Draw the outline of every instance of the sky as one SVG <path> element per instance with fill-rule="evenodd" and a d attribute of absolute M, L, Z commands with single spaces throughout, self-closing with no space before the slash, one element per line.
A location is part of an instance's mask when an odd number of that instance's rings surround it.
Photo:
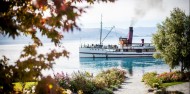
<path fill-rule="evenodd" d="M 188 16 L 189 14 L 189 2 L 190 0 L 118 0 L 114 3 L 97 3 L 93 5 L 88 9 L 87 8 L 87 13 L 83 14 L 81 18 L 80 18 L 78 22 L 81 27 L 86 28 L 99 28 L 100 26 L 101 15 L 102 13 L 102 17 L 103 27 L 110 27 L 114 26 L 117 28 L 121 28 L 125 29 L 129 27 L 129 26 L 140 27 L 156 27 L 157 24 L 160 23 L 165 20 L 166 17 L 169 17 L 170 13 L 173 9 L 174 8 L 178 7 L 184 11 Z"/>

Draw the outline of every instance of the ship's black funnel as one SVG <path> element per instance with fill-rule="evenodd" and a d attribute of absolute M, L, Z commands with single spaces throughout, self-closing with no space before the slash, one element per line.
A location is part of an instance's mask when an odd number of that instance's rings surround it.
<path fill-rule="evenodd" d="M 129 27 L 129 28 L 128 41 L 129 44 L 132 44 L 133 34 L 133 27 Z"/>

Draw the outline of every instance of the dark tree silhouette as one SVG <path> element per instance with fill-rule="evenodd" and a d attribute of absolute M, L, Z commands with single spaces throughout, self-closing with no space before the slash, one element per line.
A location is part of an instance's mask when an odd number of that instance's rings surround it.
<path fill-rule="evenodd" d="M 80 28 L 77 24 L 76 20 L 81 16 L 81 14 L 85 13 L 88 7 L 96 2 L 100 3 L 101 2 L 113 2 L 116 0 L 0 0 L 0 34 L 11 37 L 14 39 L 17 37 L 25 35 L 25 36 L 29 37 L 33 40 L 32 44 L 25 46 L 19 59 L 15 63 L 15 65 L 9 65 L 8 60 L 5 56 L 0 62 L 0 70 L 1 68 L 0 75 L 1 75 L 0 80 L 1 80 L 0 85 L 0 92 L 10 93 L 13 92 L 13 82 L 21 82 L 24 87 L 26 81 L 39 81 L 38 78 L 42 76 L 41 71 L 45 69 L 52 69 L 53 64 L 55 63 L 54 60 L 63 56 L 68 57 L 70 53 L 63 49 L 62 51 L 51 50 L 48 54 L 39 54 L 36 49 L 41 46 L 44 46 L 40 39 L 37 35 L 37 32 L 41 34 L 41 36 L 45 36 L 53 42 L 57 47 L 62 43 L 60 42 L 63 37 L 63 32 L 73 31 L 74 28 L 80 30 Z M 87 3 L 89 5 L 81 7 L 77 4 Z M 59 32 L 60 28 L 62 32 Z"/>

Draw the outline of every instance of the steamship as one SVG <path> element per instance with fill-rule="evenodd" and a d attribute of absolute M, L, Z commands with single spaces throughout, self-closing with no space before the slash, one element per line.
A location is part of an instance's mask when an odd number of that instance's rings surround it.
<path fill-rule="evenodd" d="M 102 20 L 101 22 L 100 39 L 100 44 L 93 45 L 95 44 L 89 45 L 81 45 L 79 48 L 79 57 L 82 58 L 90 57 L 91 58 L 106 58 L 123 57 L 152 57 L 155 52 L 155 47 L 150 43 L 144 43 L 144 39 L 141 39 L 141 43 L 132 43 L 133 35 L 133 27 L 129 27 L 129 30 L 128 37 L 123 37 L 125 38 L 120 37 L 119 40 L 119 45 L 102 45 L 101 39 L 102 29 Z M 113 29 L 112 27 L 111 31 Z"/>

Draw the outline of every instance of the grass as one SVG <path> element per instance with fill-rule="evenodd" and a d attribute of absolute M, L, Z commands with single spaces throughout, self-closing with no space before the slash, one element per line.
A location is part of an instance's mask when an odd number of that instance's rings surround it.
<path fill-rule="evenodd" d="M 175 85 L 185 83 L 183 82 L 171 82 L 169 83 L 162 83 L 161 87 L 162 85 L 162 87 L 166 87 Z"/>
<path fill-rule="evenodd" d="M 22 84 L 19 82 L 13 83 L 14 85 L 15 92 L 16 91 L 21 91 L 22 89 Z M 26 82 L 25 89 L 30 89 L 33 85 L 37 85 L 37 82 Z"/>

